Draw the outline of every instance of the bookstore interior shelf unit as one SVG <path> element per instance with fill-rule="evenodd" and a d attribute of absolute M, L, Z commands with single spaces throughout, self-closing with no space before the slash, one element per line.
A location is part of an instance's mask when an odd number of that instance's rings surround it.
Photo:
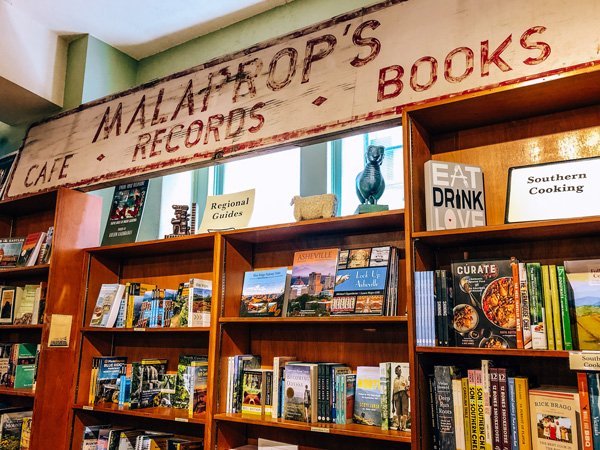
<path fill-rule="evenodd" d="M 74 380 L 77 366 L 74 344 L 66 348 L 48 347 L 49 325 L 54 314 L 71 316 L 74 325 L 71 334 L 71 343 L 75 342 L 79 307 L 79 290 L 81 286 L 81 271 L 83 259 L 83 249 L 98 244 L 101 200 L 97 197 L 65 189 L 59 190 L 11 201 L 0 202 L 0 238 L 23 237 L 33 233 L 46 232 L 53 225 L 54 231 L 50 263 L 24 267 L 9 268 L 0 270 L 0 285 L 5 286 L 24 286 L 28 284 L 47 283 L 45 314 L 41 324 L 0 326 L 0 343 L 38 343 L 41 348 L 38 365 L 36 389 L 22 389 L 0 388 L 0 401 L 5 404 L 22 406 L 33 409 L 31 437 L 31 448 L 43 448 L 51 441 L 56 448 L 66 448 L 70 424 L 68 420 L 48 420 L 49 417 L 70 417 L 69 405 L 74 392 Z"/>
<path fill-rule="evenodd" d="M 600 217 L 505 224 L 508 168 L 513 167 L 595 156 L 599 156 L 600 114 L 600 71 L 588 68 L 547 78 L 409 108 L 404 115 L 406 187 L 407 274 L 425 270 L 450 269 L 451 262 L 466 259 L 509 259 L 513 256 L 522 261 L 538 261 L 544 264 L 559 264 L 570 259 L 598 257 L 600 253 Z M 416 347 L 412 379 L 416 382 L 413 405 L 415 421 L 413 425 L 414 447 L 424 450 L 432 449 L 431 407 L 428 380 L 436 365 L 455 365 L 481 367 L 481 359 L 491 359 L 497 367 L 505 367 L 542 384 L 577 386 L 576 373 L 569 370 L 568 352 L 563 351 L 430 347 Z M 424 165 L 429 159 L 473 165 L 483 168 L 487 224 L 480 227 L 427 232 L 426 225 Z M 416 296 L 412 276 L 407 275 L 407 296 L 413 300 Z"/>
<path fill-rule="evenodd" d="M 202 438 L 211 434 L 211 413 L 199 413 L 189 417 L 187 409 L 156 407 L 133 409 L 112 404 L 93 405 L 89 403 L 90 381 L 93 358 L 100 356 L 126 356 L 128 362 L 139 361 L 143 359 L 168 359 L 168 371 L 177 372 L 179 355 L 206 355 L 215 354 L 211 347 L 214 337 L 210 327 L 154 328 L 97 328 L 88 326 L 102 284 L 135 282 L 153 284 L 160 288 L 177 289 L 178 285 L 193 278 L 213 280 L 213 258 L 218 254 L 215 244 L 216 235 L 204 234 L 130 244 L 124 244 L 86 249 L 86 270 L 84 308 L 81 335 L 81 348 L 79 358 L 78 388 L 73 407 L 74 417 L 71 449 L 80 449 L 85 426 L 108 424 L 167 432 L 191 438 Z M 211 411 L 211 396 L 207 401 L 207 411 Z M 214 375 L 209 372 L 209 380 L 214 380 Z"/>
<path fill-rule="evenodd" d="M 216 430 L 216 449 L 229 449 L 254 441 L 259 437 L 298 444 L 302 448 L 346 448 L 379 449 L 410 447 L 411 433 L 396 431 L 383 431 L 378 427 L 354 424 L 340 425 L 317 423 L 310 424 L 279 419 L 249 419 L 238 414 L 226 413 L 227 386 L 225 382 L 229 356 L 240 354 L 260 355 L 263 366 L 270 366 L 275 356 L 295 356 L 299 361 L 315 362 L 324 361 L 344 363 L 352 367 L 376 365 L 384 361 L 408 361 L 411 352 L 407 319 L 405 315 L 406 299 L 401 292 L 398 307 L 403 316 L 391 317 L 372 316 L 356 317 L 308 317 L 252 318 L 240 317 L 240 301 L 245 272 L 284 266 L 291 267 L 296 251 L 336 247 L 344 249 L 389 245 L 400 248 L 400 285 L 404 286 L 404 211 L 389 211 L 358 216 L 312 221 L 224 233 L 221 237 L 223 252 L 221 272 L 224 289 L 221 297 L 219 325 L 221 335 L 218 358 L 220 382 L 215 388 L 217 398 L 215 414 Z"/>

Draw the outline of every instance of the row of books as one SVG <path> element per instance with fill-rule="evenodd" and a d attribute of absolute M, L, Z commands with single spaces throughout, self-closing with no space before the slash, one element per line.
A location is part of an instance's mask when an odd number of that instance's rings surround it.
<path fill-rule="evenodd" d="M 411 424 L 409 398 L 409 363 L 384 362 L 377 366 L 358 366 L 355 374 L 350 367 L 344 364 L 331 362 L 319 363 L 298 362 L 295 357 L 287 356 L 274 357 L 272 367 L 262 368 L 260 356 L 246 354 L 228 357 L 228 376 L 226 412 L 259 417 L 263 416 L 307 423 L 315 422 L 345 424 L 350 422 L 396 430 L 409 430 Z"/>
<path fill-rule="evenodd" d="M 10 388 L 19 388 L 34 389 L 35 385 L 39 358 L 40 345 L 35 343 L 0 343 L 0 385 Z"/>
<path fill-rule="evenodd" d="M 600 450 L 600 373 L 596 372 L 577 372 L 578 390 L 581 414 L 581 437 L 582 447 L 587 450 Z"/>
<path fill-rule="evenodd" d="M 559 448 L 564 449 L 581 449 L 580 403 L 578 390 L 570 387 L 546 386 L 530 388 L 528 377 L 511 375 L 509 369 L 493 367 L 490 361 L 483 359 L 481 368 L 463 371 L 455 366 L 435 366 L 430 378 L 431 413 L 434 449 L 469 449 L 490 448 L 502 450 Z"/>
<path fill-rule="evenodd" d="M 188 282 L 180 283 L 178 289 L 159 288 L 153 284 L 134 282 L 129 282 L 125 284 L 102 284 L 94 308 L 90 322 L 90 327 L 147 328 L 206 327 L 210 326 L 212 290 L 212 281 L 193 278 Z"/>
<path fill-rule="evenodd" d="M 5 449 L 24 450 L 30 450 L 30 442 L 32 419 L 32 410 L 24 410 L 24 408 L 12 406 L 2 404 L 0 407 L 0 438 L 1 448 Z"/>
<path fill-rule="evenodd" d="M 0 238 L 0 269 L 32 266 L 42 264 L 48 264 L 50 260 L 54 230 L 52 225 L 47 231 L 35 232 L 29 234 L 25 237 Z"/>
<path fill-rule="evenodd" d="M 175 436 L 173 433 L 143 430 L 128 427 L 107 425 L 91 425 L 84 428 L 82 444 L 82 450 L 167 450 L 197 450 L 202 449 L 204 444 L 202 439 L 190 439 Z"/>
<path fill-rule="evenodd" d="M 489 348 L 516 348 L 548 350 L 600 349 L 600 335 L 595 324 L 600 314 L 600 295 L 594 288 L 594 279 L 600 271 L 600 260 L 565 261 L 564 265 L 544 264 L 537 262 L 520 262 L 515 258 L 499 260 L 468 260 L 451 263 L 451 270 L 415 271 L 415 293 L 417 345 L 428 346 L 459 346 Z"/>
<path fill-rule="evenodd" d="M 291 274 L 287 266 L 265 270 L 250 271 L 245 273 L 240 308 L 240 317 L 318 316 L 341 315 L 397 315 L 398 251 L 395 247 L 385 246 L 350 249 L 328 248 L 295 252 Z"/>
<path fill-rule="evenodd" d="M 0 286 L 0 325 L 27 325 L 43 323 L 46 299 L 47 283 L 42 282 L 38 284 L 27 284 L 23 286 Z"/>
<path fill-rule="evenodd" d="M 171 372 L 167 370 L 168 363 L 167 359 L 143 359 L 137 362 L 127 363 L 127 356 L 108 356 L 94 357 L 92 363 L 92 370 L 90 380 L 89 403 L 94 405 L 111 404 L 116 404 L 120 407 L 134 409 L 153 407 L 159 407 L 187 409 L 190 417 L 206 410 L 207 383 L 208 377 L 208 358 L 204 355 L 180 355 L 177 372 Z"/>

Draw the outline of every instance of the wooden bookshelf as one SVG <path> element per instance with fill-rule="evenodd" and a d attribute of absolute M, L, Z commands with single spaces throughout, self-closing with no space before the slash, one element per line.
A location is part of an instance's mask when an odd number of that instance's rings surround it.
<path fill-rule="evenodd" d="M 216 283 L 212 262 L 216 256 L 215 235 L 204 234 L 135 243 L 90 248 L 86 249 L 86 267 L 82 290 L 82 315 L 80 331 L 80 352 L 78 360 L 77 394 L 73 404 L 74 418 L 70 449 L 80 448 L 84 426 L 105 423 L 172 432 L 176 428 L 180 435 L 197 438 L 209 436 L 213 416 L 208 412 L 188 418 L 188 410 L 165 407 L 142 408 L 133 410 L 115 405 L 89 405 L 90 378 L 93 358 L 100 356 L 126 356 L 129 363 L 146 358 L 168 359 L 168 372 L 176 372 L 180 354 L 209 355 L 214 335 L 214 327 L 148 328 L 105 328 L 88 326 L 102 284 L 136 282 L 155 284 L 160 288 L 177 289 L 181 282 L 187 282 L 191 278 L 209 279 Z M 214 384 L 214 374 L 209 371 L 209 387 Z M 207 409 L 213 400 L 209 390 Z"/>
<path fill-rule="evenodd" d="M 80 306 L 76 300 L 79 296 L 81 270 L 83 261 L 83 248 L 97 245 L 99 236 L 101 199 L 95 196 L 60 188 L 60 189 L 15 200 L 0 202 L 0 237 L 24 237 L 32 232 L 46 231 L 50 226 L 54 226 L 53 244 L 50 264 L 0 269 L 0 284 L 18 286 L 47 282 L 45 319 L 43 324 L 21 325 L 0 325 L 0 342 L 29 342 L 41 344 L 36 390 L 26 389 L 0 388 L 0 395 L 5 402 L 33 409 L 31 448 L 43 448 L 49 441 L 57 448 L 66 448 L 71 425 L 69 404 L 73 402 L 74 390 L 73 380 L 77 369 L 75 362 L 76 348 L 76 326 Z M 69 315 L 73 318 L 70 346 L 65 348 L 48 348 L 48 338 L 50 319 L 55 314 Z M 63 417 L 60 421 L 48 420 L 49 417 Z"/>
<path fill-rule="evenodd" d="M 354 369 L 361 365 L 376 365 L 384 361 L 408 361 L 410 352 L 408 335 L 409 323 L 406 314 L 406 300 L 403 289 L 399 291 L 398 309 L 402 315 L 395 317 L 373 316 L 301 317 L 255 318 L 239 317 L 244 272 L 285 266 L 291 268 L 295 251 L 332 247 L 345 248 L 390 245 L 400 248 L 399 284 L 404 286 L 404 211 L 397 210 L 347 217 L 306 221 L 223 233 L 217 241 L 224 257 L 219 259 L 219 266 L 224 288 L 217 296 L 220 301 L 220 316 L 217 322 L 220 337 L 215 350 L 217 368 L 221 374 L 220 381 L 215 387 L 217 402 L 213 403 L 215 428 L 211 436 L 211 448 L 226 449 L 252 442 L 259 436 L 298 444 L 303 448 L 357 448 L 366 449 L 409 448 L 411 440 L 409 432 L 383 431 L 376 427 L 352 424 L 340 425 L 317 423 L 308 424 L 277 419 L 255 419 L 225 412 L 227 389 L 226 382 L 227 358 L 233 355 L 247 353 L 260 355 L 264 367 L 270 366 L 274 356 L 291 355 L 303 361 L 328 361 L 345 363 Z"/>
<path fill-rule="evenodd" d="M 405 153 L 405 198 L 410 199 L 406 206 L 407 256 L 407 296 L 413 300 L 409 304 L 409 327 L 413 340 L 415 331 L 413 272 L 417 270 L 449 269 L 452 261 L 465 259 L 490 259 L 516 257 L 522 261 L 539 261 L 543 264 L 559 264 L 568 259 L 597 257 L 600 253 L 597 237 L 600 227 L 600 217 L 592 217 L 504 224 L 509 167 L 594 156 L 598 154 L 598 145 L 586 144 L 586 137 L 600 133 L 600 70 L 588 68 L 570 73 L 549 77 L 541 82 L 507 86 L 408 108 L 403 117 Z M 426 412 L 430 410 L 428 376 L 436 365 L 458 365 L 469 368 L 480 367 L 482 358 L 493 360 L 496 366 L 509 368 L 543 384 L 576 386 L 576 375 L 568 368 L 568 352 L 560 351 L 432 347 L 416 347 L 414 351 L 411 393 L 413 413 L 413 448 L 425 450 L 432 448 L 432 428 Z M 449 161 L 480 166 L 484 174 L 487 225 L 482 227 L 436 231 L 426 231 L 424 165 L 427 160 Z M 569 153 L 560 150 L 569 138 L 577 141 Z"/>

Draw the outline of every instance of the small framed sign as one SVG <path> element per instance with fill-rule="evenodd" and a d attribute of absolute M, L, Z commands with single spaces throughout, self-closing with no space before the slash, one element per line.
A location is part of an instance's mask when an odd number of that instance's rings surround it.
<path fill-rule="evenodd" d="M 572 160 L 509 168 L 508 186 L 505 222 L 510 223 L 543 220 L 561 219 L 593 216 L 600 215 L 600 203 L 597 198 L 600 191 L 600 157 L 592 157 Z"/>

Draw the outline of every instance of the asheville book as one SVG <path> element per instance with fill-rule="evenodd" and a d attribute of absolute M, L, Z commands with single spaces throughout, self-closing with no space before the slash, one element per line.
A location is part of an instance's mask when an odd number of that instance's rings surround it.
<path fill-rule="evenodd" d="M 330 316 L 331 304 L 334 290 L 339 248 L 334 248 L 299 251 L 294 254 L 294 258 L 291 279 L 291 284 L 287 312 L 287 316 Z"/>
<path fill-rule="evenodd" d="M 382 314 L 386 295 L 387 282 L 389 273 L 389 266 L 391 246 L 382 247 L 364 248 L 341 251 L 336 278 L 331 311 L 331 315 L 356 314 L 371 314 L 378 315 Z"/>
<path fill-rule="evenodd" d="M 575 309 L 577 328 L 577 338 L 580 350 L 600 350 L 600 259 L 592 259 L 590 260 L 583 260 L 565 261 L 564 264 L 568 281 L 572 290 Z"/>
<path fill-rule="evenodd" d="M 489 348 L 516 348 L 516 317 L 513 279 L 510 259 L 503 260 L 475 260 L 455 261 L 451 263 L 451 269 L 454 286 L 454 305 L 452 313 L 453 326 L 456 332 L 456 341 L 458 346 Z"/>
<path fill-rule="evenodd" d="M 426 162 L 424 166 L 425 176 L 425 202 L 427 231 L 441 230 L 482 226 L 486 225 L 486 216 L 483 177 L 483 173 L 480 167 L 449 162 L 431 160 Z"/>
<path fill-rule="evenodd" d="M 240 308 L 240 317 L 263 317 L 265 316 L 276 317 L 281 316 L 286 290 L 288 283 L 288 271 L 287 266 L 275 269 L 251 271 L 245 273 Z"/>

